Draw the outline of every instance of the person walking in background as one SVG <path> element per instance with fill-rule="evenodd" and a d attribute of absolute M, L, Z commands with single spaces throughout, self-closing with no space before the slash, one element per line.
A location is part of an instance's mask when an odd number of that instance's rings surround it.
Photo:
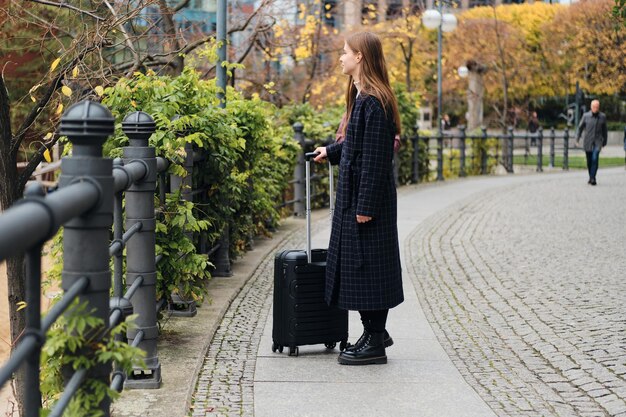
<path fill-rule="evenodd" d="M 397 200 L 393 169 L 394 137 L 402 132 L 397 101 L 390 87 L 387 69 L 379 36 L 369 32 L 360 32 L 347 37 L 340 60 L 343 73 L 349 76 L 346 97 L 347 122 L 344 128 L 345 140 L 315 150 L 320 153 L 314 160 L 319 163 L 328 158 L 332 164 L 339 164 L 339 178 L 327 262 L 325 299 L 327 303 L 342 309 L 359 311 L 364 329 L 358 341 L 339 354 L 339 364 L 352 365 L 381 364 L 388 363 L 385 348 L 394 343 L 386 330 L 388 311 L 404 301 L 397 226 Z"/>
<path fill-rule="evenodd" d="M 450 118 L 448 114 L 444 114 L 441 121 L 441 129 L 442 131 L 446 131 L 450 130 L 451 127 Z"/>
<path fill-rule="evenodd" d="M 584 113 L 578 127 L 577 133 L 576 146 L 580 146 L 580 138 L 584 133 L 583 143 L 583 147 L 586 153 L 587 164 L 589 175 L 588 184 L 597 185 L 596 176 L 599 164 L 599 155 L 601 150 L 607 143 L 608 133 L 605 113 L 600 112 L 600 102 L 594 99 L 591 103 L 591 111 Z"/>

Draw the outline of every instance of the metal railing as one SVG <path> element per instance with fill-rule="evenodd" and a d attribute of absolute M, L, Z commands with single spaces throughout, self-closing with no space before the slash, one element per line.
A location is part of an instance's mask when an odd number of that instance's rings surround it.
<path fill-rule="evenodd" d="M 482 175 L 490 174 L 490 168 L 501 164 L 509 174 L 514 172 L 514 159 L 520 153 L 515 151 L 523 150 L 524 163 L 528 163 L 528 158 L 532 156 L 536 157 L 536 172 L 543 172 L 544 156 L 549 157 L 549 167 L 554 168 L 557 151 L 563 155 L 562 167 L 565 171 L 569 169 L 569 154 L 571 150 L 571 138 L 569 129 L 557 134 L 553 127 L 546 136 L 541 128 L 534 134 L 527 132 L 521 134 L 515 133 L 511 126 L 506 134 L 491 134 L 483 127 L 480 134 L 467 135 L 464 127 L 460 126 L 457 132 L 438 135 L 420 135 L 417 131 L 407 139 L 411 144 L 411 162 L 410 183 L 416 183 L 430 179 L 430 174 L 434 174 L 436 181 L 445 180 L 446 162 L 448 171 L 462 177 L 467 176 L 470 171 Z M 545 141 L 548 141 L 548 156 L 544 152 Z M 536 155 L 531 154 L 531 144 L 536 150 Z"/>
<path fill-rule="evenodd" d="M 72 156 L 63 158 L 58 190 L 46 195 L 42 186 L 36 183 L 29 185 L 22 200 L 0 216 L 0 260 L 26 252 L 26 327 L 10 358 L 0 371 L 0 386 L 4 385 L 21 365 L 25 366 L 25 380 L 24 417 L 40 416 L 41 394 L 39 386 L 40 356 L 47 332 L 57 319 L 67 311 L 75 300 L 86 304 L 89 312 L 106 324 L 102 328 L 94 329 L 102 337 L 132 313 L 137 315 L 136 326 L 127 332 L 128 342 L 146 352 L 146 369 L 139 369 L 127 376 L 108 363 L 98 364 L 88 370 L 79 368 L 66 382 L 65 390 L 49 416 L 61 416 L 72 398 L 87 377 L 98 380 L 119 391 L 123 386 L 135 388 L 158 388 L 161 382 L 160 367 L 157 351 L 156 293 L 155 218 L 154 201 L 157 173 L 167 168 L 167 161 L 155 157 L 155 149 L 148 146 L 148 139 L 157 126 L 147 113 L 137 112 L 127 116 L 122 127 L 131 144 L 124 148 L 124 159 L 114 161 L 102 157 L 102 146 L 114 129 L 115 120 L 109 111 L 98 103 L 84 101 L 71 106 L 61 119 L 60 134 L 68 137 L 73 146 Z M 42 320 L 40 309 L 41 279 L 41 251 L 43 244 L 55 234 L 62 225 L 64 229 L 62 287 L 65 293 Z M 123 265 L 122 252 L 127 248 L 126 292 L 122 295 L 123 279 Z M 110 398 L 104 398 L 97 408 L 106 416 L 110 415 Z M 114 255 L 114 296 L 110 299 L 111 275 L 109 260 Z M 126 200 L 126 229 L 124 233 L 122 203 L 123 196 Z M 110 243 L 110 230 L 114 222 L 114 239 Z"/>

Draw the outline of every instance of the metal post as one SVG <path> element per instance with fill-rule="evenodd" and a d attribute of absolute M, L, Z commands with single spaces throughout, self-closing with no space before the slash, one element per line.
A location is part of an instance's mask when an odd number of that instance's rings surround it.
<path fill-rule="evenodd" d="M 302 152 L 299 153 L 297 162 L 294 173 L 294 216 L 301 217 L 305 217 L 305 159 L 304 154 L 306 145 L 303 130 L 303 123 L 297 122 L 293 124 L 294 136 L 294 140 L 301 146 Z"/>
<path fill-rule="evenodd" d="M 482 136 L 482 146 L 480 147 L 481 165 L 481 175 L 486 175 L 487 173 L 487 166 L 488 154 L 487 149 L 488 151 L 487 144 L 488 137 L 487 134 L 487 129 L 485 126 L 481 126 Z"/>
<path fill-rule="evenodd" d="M 537 138 L 537 172 L 543 172 L 543 131 L 542 127 L 538 127 Z"/>
<path fill-rule="evenodd" d="M 41 404 L 41 396 L 39 380 L 40 376 L 40 364 L 41 348 L 44 342 L 41 330 L 41 254 L 42 246 L 39 244 L 27 251 L 25 260 L 26 274 L 26 308 L 25 312 L 26 326 L 24 332 L 25 335 L 32 334 L 36 336 L 37 340 L 36 349 L 26 358 L 24 372 L 26 390 L 24 394 L 24 411 L 25 417 L 39 417 L 39 411 Z M 26 189 L 25 196 L 26 199 L 35 199 L 44 197 L 44 192 L 40 184 L 35 184 Z"/>
<path fill-rule="evenodd" d="M 442 181 L 444 180 L 443 173 L 443 138 L 441 128 L 438 133 L 437 142 L 437 175 L 436 180 L 438 181 Z"/>
<path fill-rule="evenodd" d="M 114 226 L 113 233 L 114 241 L 122 241 L 124 229 L 123 228 L 123 192 L 115 193 L 114 208 Z M 123 250 L 119 250 L 114 256 L 114 265 L 113 296 L 116 298 L 121 298 L 123 294 L 122 290 L 123 280 Z M 113 162 L 114 169 L 122 168 L 123 164 L 123 160 L 120 158 L 116 158 Z"/>
<path fill-rule="evenodd" d="M 437 29 L 437 40 L 438 44 L 437 63 L 437 92 L 438 106 L 437 110 L 438 118 L 437 117 L 438 125 L 438 137 L 442 138 L 442 93 L 442 34 L 443 12 L 443 1 L 438 1 L 438 10 L 440 18 L 441 19 Z M 440 166 L 442 167 L 438 159 L 438 170 L 437 179 L 438 181 L 443 180 L 443 174 L 440 175 Z"/>
<path fill-rule="evenodd" d="M 460 134 L 460 168 L 459 177 L 466 177 L 466 166 L 465 168 L 466 162 L 466 127 L 462 125 L 459 126 Z"/>
<path fill-rule="evenodd" d="M 565 132 L 563 134 L 563 170 L 565 171 L 569 170 L 569 128 L 565 128 Z"/>
<path fill-rule="evenodd" d="M 411 137 L 412 149 L 413 147 L 412 154 L 412 162 L 411 179 L 411 183 L 415 184 L 419 182 L 419 130 L 414 127 L 413 130 L 414 135 Z"/>
<path fill-rule="evenodd" d="M 513 163 L 514 149 L 514 134 L 513 127 L 509 126 L 508 129 L 508 143 L 507 168 L 508 173 L 514 173 Z"/>
<path fill-rule="evenodd" d="M 555 165 L 555 144 L 556 136 L 554 127 L 551 127 L 550 140 L 550 146 L 549 167 L 554 169 Z"/>
<path fill-rule="evenodd" d="M 62 289 L 67 292 L 78 279 L 88 278 L 89 284 L 85 290 L 77 299 L 80 304 L 87 303 L 87 311 L 104 323 L 109 324 L 109 293 L 111 285 L 109 246 L 109 235 L 112 224 L 113 210 L 114 185 L 111 160 L 102 158 L 102 147 L 108 136 L 114 133 L 115 119 L 105 107 L 95 102 L 83 101 L 70 107 L 62 117 L 59 134 L 68 137 L 73 146 L 73 155 L 62 159 L 62 173 L 58 183 L 61 189 L 77 182 L 87 181 L 96 185 L 99 191 L 98 204 L 86 214 L 64 224 L 63 247 L 64 258 L 62 276 Z M 110 382 L 111 362 L 94 365 L 89 371 L 90 378 L 108 386 Z M 97 409 L 106 417 L 110 415 L 110 397 L 104 396 Z M 90 345 L 84 349 L 94 349 Z M 86 415 L 90 413 L 85 410 Z"/>
<path fill-rule="evenodd" d="M 227 46 L 226 42 L 227 30 L 227 4 L 226 0 L 217 0 L 217 9 L 216 17 L 217 21 L 216 34 L 216 40 L 218 45 L 216 70 L 217 80 L 217 87 L 222 90 L 218 93 L 218 97 L 220 100 L 220 107 L 225 109 L 225 95 L 227 78 L 226 69 L 222 64 L 227 60 Z"/>
<path fill-rule="evenodd" d="M 127 115 L 121 126 L 130 141 L 129 146 L 123 148 L 125 164 L 138 160 L 146 166 L 146 176 L 129 187 L 125 194 L 126 204 L 126 230 L 138 223 L 142 224 L 141 230 L 127 243 L 127 262 L 126 285 L 129 289 L 136 280 L 142 278 L 142 282 L 131 299 L 133 311 L 137 316 L 134 327 L 126 332 L 128 340 L 131 345 L 139 332 L 143 332 L 143 339 L 137 346 L 146 352 L 145 360 L 146 369 L 136 368 L 125 382 L 125 388 L 159 389 L 161 382 L 161 367 L 157 353 L 157 342 L 158 332 L 156 312 L 156 282 L 157 278 L 155 256 L 155 234 L 156 224 L 154 203 L 157 175 L 157 161 L 154 147 L 150 147 L 148 139 L 156 131 L 156 125 L 151 116 L 143 112 L 137 112 Z"/>
<path fill-rule="evenodd" d="M 225 97 L 227 78 L 226 69 L 222 64 L 227 60 L 227 4 L 226 0 L 217 0 L 217 4 L 216 17 L 217 21 L 216 34 L 216 40 L 218 44 L 218 60 L 216 68 L 217 82 L 217 86 L 221 91 L 217 93 L 220 100 L 219 107 L 226 108 L 226 97 Z M 230 221 L 228 218 L 218 242 L 219 248 L 216 253 L 214 262 L 215 270 L 212 274 L 213 276 L 226 277 L 232 276 L 229 254 L 230 246 Z"/>
<path fill-rule="evenodd" d="M 524 165 L 527 165 L 530 152 L 530 133 L 527 129 L 525 137 L 525 142 Z"/>

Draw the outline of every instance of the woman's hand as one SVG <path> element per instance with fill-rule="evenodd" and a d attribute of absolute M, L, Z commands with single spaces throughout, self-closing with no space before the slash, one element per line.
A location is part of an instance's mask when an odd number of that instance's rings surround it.
<path fill-rule="evenodd" d="M 358 223 L 364 223 L 368 222 L 372 220 L 372 217 L 368 216 L 356 215 L 357 224 Z"/>
<path fill-rule="evenodd" d="M 320 163 L 324 161 L 327 157 L 326 147 L 317 147 L 314 152 L 318 152 L 319 154 L 318 156 L 314 158 L 314 161 Z"/>

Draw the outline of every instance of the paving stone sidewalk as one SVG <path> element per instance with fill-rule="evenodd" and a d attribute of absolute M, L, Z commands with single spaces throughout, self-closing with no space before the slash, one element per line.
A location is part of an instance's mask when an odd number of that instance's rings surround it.
<path fill-rule="evenodd" d="M 383 366 L 347 367 L 336 364 L 337 351 L 318 346 L 301 347 L 299 358 L 271 352 L 271 309 L 274 254 L 278 249 L 304 247 L 303 221 L 301 233 L 291 231 L 269 251 L 252 253 L 254 265 L 229 300 L 218 300 L 225 306 L 212 317 L 205 344 L 186 354 L 182 370 L 163 372 L 164 389 L 190 390 L 190 396 L 178 395 L 176 406 L 168 410 L 168 402 L 151 395 L 152 409 L 161 408 L 165 412 L 115 414 L 121 416 L 179 416 L 180 403 L 190 403 L 185 416 L 411 416 L 430 417 L 555 416 L 626 416 L 624 377 L 626 373 L 624 287 L 618 279 L 624 270 L 623 249 L 626 245 L 626 228 L 624 216 L 626 176 L 623 169 L 601 170 L 597 187 L 587 186 L 585 172 L 476 178 L 400 188 L 398 222 L 402 246 L 406 301 L 390 313 L 388 327 L 397 344 L 388 349 L 389 363 Z M 326 247 L 330 228 L 324 213 L 316 213 L 313 247 Z M 356 314 L 350 314 L 351 339 L 356 339 L 361 328 Z"/>
<path fill-rule="evenodd" d="M 410 239 L 411 267 L 420 301 L 442 344 L 465 378 L 499 416 L 626 416 L 626 285 L 624 281 L 626 237 L 626 176 L 623 170 L 600 171 L 598 187 L 589 186 L 578 177 L 565 176 L 549 177 L 540 182 L 526 183 L 473 196 L 438 214 L 415 230 Z"/>

